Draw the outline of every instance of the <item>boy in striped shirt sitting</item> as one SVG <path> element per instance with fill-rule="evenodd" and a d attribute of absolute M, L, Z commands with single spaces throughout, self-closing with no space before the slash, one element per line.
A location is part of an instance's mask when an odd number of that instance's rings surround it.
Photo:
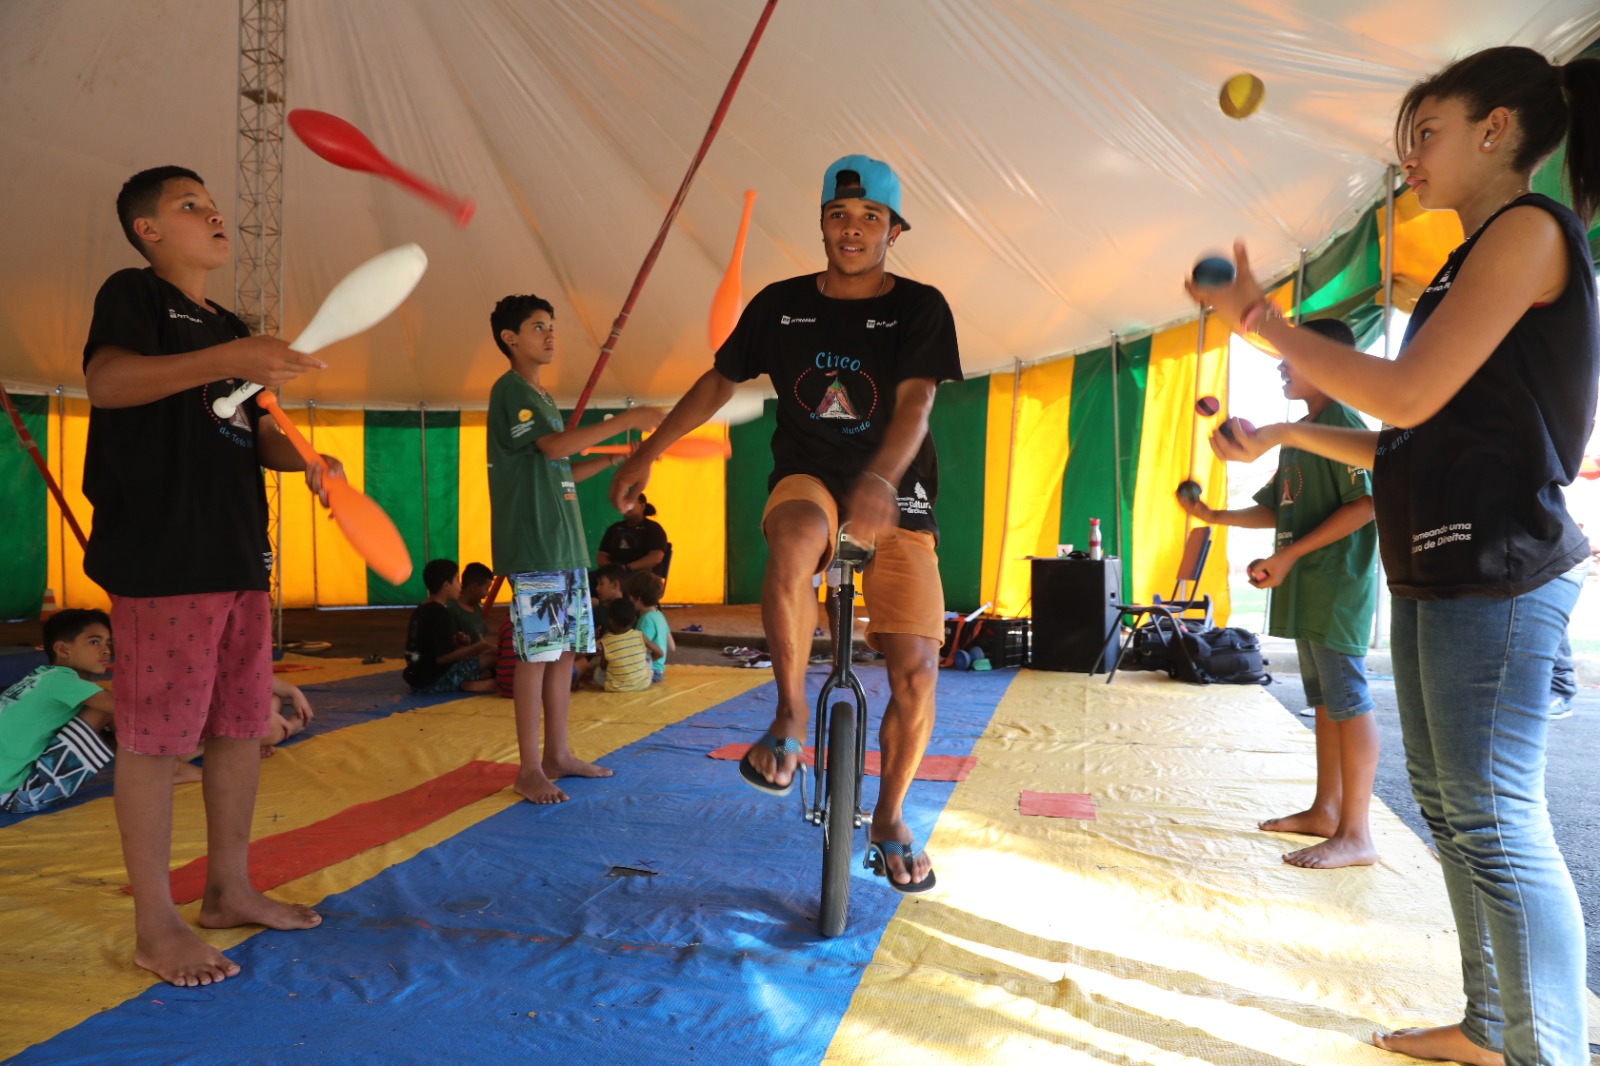
<path fill-rule="evenodd" d="M 648 690 L 652 681 L 651 660 L 662 658 L 665 652 L 635 627 L 638 617 L 637 609 L 627 596 L 609 602 L 605 609 L 605 632 L 600 638 L 593 677 L 608 692 L 632 692 Z"/>

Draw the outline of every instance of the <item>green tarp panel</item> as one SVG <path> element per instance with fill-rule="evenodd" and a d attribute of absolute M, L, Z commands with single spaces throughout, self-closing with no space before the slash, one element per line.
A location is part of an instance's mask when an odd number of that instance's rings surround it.
<path fill-rule="evenodd" d="M 368 605 L 415 605 L 428 597 L 421 575 L 425 563 L 433 558 L 454 558 L 459 545 L 459 411 L 366 411 L 364 421 L 364 448 L 365 492 L 387 512 L 402 536 L 413 561 L 413 574 L 398 587 L 368 570 Z"/>
<path fill-rule="evenodd" d="M 48 491 L 44 480 L 7 418 L 0 432 L 0 484 L 7 486 L 4 520 L 0 526 L 0 620 L 37 619 L 40 615 L 48 561 L 47 518 Z M 12 398 L 26 428 L 48 463 L 48 396 L 24 395 Z"/>
<path fill-rule="evenodd" d="M 768 493 L 768 480 L 772 471 L 771 438 L 776 426 L 775 400 L 766 400 L 760 417 L 744 424 L 730 427 L 732 454 L 726 469 L 725 537 L 726 541 L 726 581 L 725 602 L 729 604 L 747 604 L 759 602 L 767 554 L 766 544 L 760 533 L 760 519 Z"/>
<path fill-rule="evenodd" d="M 1105 553 L 1123 558 L 1124 598 L 1132 594 L 1133 564 L 1131 557 L 1133 507 L 1151 343 L 1148 337 L 1116 347 L 1117 378 L 1114 391 L 1112 380 L 1112 348 L 1100 349 L 1075 357 L 1069 418 L 1069 458 L 1063 475 L 1061 516 L 1058 543 L 1086 544 L 1090 518 L 1101 518 Z M 1122 508 L 1116 508 L 1116 475 L 1120 463 Z"/>
<path fill-rule="evenodd" d="M 940 529 L 939 560 L 946 609 L 966 613 L 980 606 L 984 515 L 986 426 L 990 380 L 986 375 L 960 382 L 946 382 L 939 387 L 930 420 L 930 430 L 938 450 L 939 486 L 935 514 Z"/>

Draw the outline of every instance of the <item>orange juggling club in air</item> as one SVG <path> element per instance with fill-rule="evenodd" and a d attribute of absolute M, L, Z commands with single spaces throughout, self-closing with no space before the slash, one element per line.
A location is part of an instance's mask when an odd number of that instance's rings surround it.
<path fill-rule="evenodd" d="M 742 308 L 742 259 L 753 207 L 757 194 L 754 190 L 745 190 L 742 215 L 729 264 L 713 298 L 708 323 L 708 335 L 713 351 L 719 349 L 735 327 Z"/>
<path fill-rule="evenodd" d="M 403 583 L 412 573 L 412 562 L 407 549 L 393 522 L 377 503 L 349 484 L 343 477 L 329 474 L 326 464 L 284 414 L 271 393 L 264 390 L 256 395 L 256 402 L 272 418 L 310 469 L 319 466 L 323 471 L 323 484 L 327 492 L 331 514 L 351 544 L 375 572 L 395 586 Z"/>

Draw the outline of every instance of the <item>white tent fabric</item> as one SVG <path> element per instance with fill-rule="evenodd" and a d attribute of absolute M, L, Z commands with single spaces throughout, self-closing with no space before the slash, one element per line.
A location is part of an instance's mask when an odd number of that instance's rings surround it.
<path fill-rule="evenodd" d="M 746 187 L 760 192 L 744 267 L 745 290 L 822 265 L 817 226 L 821 172 L 834 157 L 857 150 L 889 160 L 901 174 L 911 231 L 891 252 L 891 268 L 941 287 L 953 305 L 969 375 L 1096 346 L 1192 315 L 1178 282 L 1197 254 L 1244 235 L 1263 274 L 1289 272 L 1301 248 L 1316 250 L 1380 194 L 1395 103 L 1406 85 L 1455 57 L 1491 44 L 1521 43 L 1565 59 L 1600 32 L 1594 0 L 1213 0 L 782 0 L 598 390 L 596 400 L 675 398 L 709 362 L 706 312 L 728 256 Z M 487 312 L 501 294 L 533 291 L 553 301 L 564 341 L 553 389 L 568 402 L 579 391 L 762 7 L 758 0 L 288 0 L 288 106 L 326 110 L 354 122 L 390 157 L 479 203 L 467 229 L 393 185 L 327 164 L 286 135 L 284 331 L 292 336 L 344 272 L 381 249 L 416 240 L 429 252 L 432 268 L 403 310 L 370 333 L 326 350 L 329 368 L 286 389 L 289 404 L 480 406 L 505 363 L 488 336 Z M 108 0 L 9 0 L 0 6 L 0 234 L 0 378 L 13 387 L 81 389 L 80 353 L 96 288 L 113 269 L 139 263 L 115 224 L 111 204 L 122 179 L 143 167 L 178 162 L 202 173 L 226 215 L 234 215 L 238 14 L 231 3 L 119 3 Z M 1215 100 L 1223 79 L 1247 69 L 1267 83 L 1265 106 L 1246 122 L 1223 117 Z M 211 296 L 231 304 L 231 277 L 219 273 Z"/>

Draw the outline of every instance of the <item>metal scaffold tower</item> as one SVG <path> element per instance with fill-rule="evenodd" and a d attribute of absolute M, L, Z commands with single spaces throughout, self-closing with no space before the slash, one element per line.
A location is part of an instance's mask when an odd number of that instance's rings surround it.
<path fill-rule="evenodd" d="M 240 13 L 237 154 L 238 165 L 235 226 L 234 310 L 255 334 L 279 332 L 282 282 L 282 175 L 286 88 L 285 84 L 286 0 L 241 0 Z M 271 584 L 274 648 L 282 649 L 282 474 L 269 470 L 267 478 L 270 533 L 274 554 Z"/>

